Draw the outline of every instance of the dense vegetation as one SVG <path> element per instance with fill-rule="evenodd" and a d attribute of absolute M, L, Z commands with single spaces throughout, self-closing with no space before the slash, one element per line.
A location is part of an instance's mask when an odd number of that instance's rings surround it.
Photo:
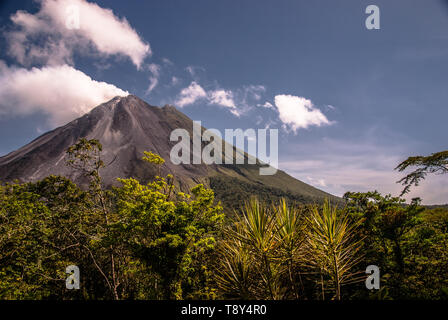
<path fill-rule="evenodd" d="M 272 195 L 268 202 L 252 198 L 231 217 L 225 215 L 223 206 L 214 198 L 214 191 L 197 184 L 188 195 L 176 190 L 173 176 L 157 177 L 146 185 L 134 179 L 119 179 L 121 186 L 105 190 L 101 178 L 101 145 L 98 141 L 82 139 L 68 150 L 68 165 L 81 172 L 91 181 L 88 190 L 82 190 L 67 178 L 50 176 L 38 182 L 0 185 L 0 299 L 215 299 L 219 298 L 262 299 L 448 299 L 448 210 L 441 208 L 424 209 L 417 198 L 408 206 L 402 199 L 376 193 L 348 193 L 344 196 L 346 206 L 338 208 L 327 202 L 320 205 L 297 205 L 282 199 L 283 195 Z M 379 266 L 381 271 L 381 289 L 369 291 L 364 284 L 366 267 L 371 264 Z M 65 270 L 71 264 L 80 268 L 80 290 L 68 290 L 65 284 L 67 276 Z M 145 152 L 143 159 L 151 170 L 159 171 L 165 160 L 150 152 Z M 253 190 L 246 191 L 243 196 L 248 196 Z"/>
<path fill-rule="evenodd" d="M 277 203 L 283 199 L 287 199 L 289 202 L 298 204 L 311 203 L 316 201 L 314 198 L 308 197 L 283 190 L 279 188 L 276 188 L 254 183 L 245 182 L 240 179 L 226 176 L 213 176 L 209 178 L 210 182 L 210 186 L 217 196 L 217 199 L 223 203 L 225 212 L 229 215 L 233 215 L 234 212 L 239 210 L 254 194 L 261 199 L 267 204 Z"/>

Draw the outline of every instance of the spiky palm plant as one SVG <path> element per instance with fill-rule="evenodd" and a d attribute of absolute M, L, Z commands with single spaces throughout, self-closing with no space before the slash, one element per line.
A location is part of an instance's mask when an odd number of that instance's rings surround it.
<path fill-rule="evenodd" d="M 324 277 L 329 278 L 335 293 L 333 299 L 341 300 L 341 286 L 350 282 L 358 280 L 356 277 L 359 273 L 353 272 L 353 268 L 360 260 L 361 256 L 359 253 L 362 243 L 360 239 L 355 239 L 355 231 L 361 222 L 354 223 L 350 223 L 348 216 L 344 214 L 339 214 L 336 207 L 332 208 L 327 200 L 320 211 L 317 206 L 312 209 L 310 215 L 306 217 L 308 230 L 307 235 L 307 239 L 308 263 L 319 271 L 321 275 L 322 295 L 324 299 Z"/>
<path fill-rule="evenodd" d="M 278 271 L 273 262 L 276 246 L 276 230 L 275 217 L 266 205 L 254 198 L 245 204 L 245 209 L 241 219 L 238 223 L 241 225 L 241 232 L 234 235 L 249 247 L 252 256 L 258 263 L 258 272 L 263 284 L 263 289 L 265 289 L 269 299 L 276 299 L 280 298 L 280 287 L 278 281 Z"/>
<path fill-rule="evenodd" d="M 217 285 L 220 290 L 228 295 L 244 299 L 248 299 L 252 298 L 253 283 L 252 278 L 255 271 L 250 252 L 247 248 L 239 239 L 228 237 L 223 241 L 221 242 L 217 252 L 220 263 L 215 272 L 215 280 Z"/>
<path fill-rule="evenodd" d="M 221 244 L 221 248 L 220 252 L 222 256 L 221 261 L 217 269 L 217 283 L 221 290 L 227 293 L 232 293 L 235 289 L 239 290 L 239 297 L 248 294 L 253 298 L 276 299 L 282 298 L 281 287 L 279 279 L 280 271 L 275 261 L 275 252 L 278 245 L 276 235 L 277 229 L 275 217 L 269 208 L 254 198 L 247 202 L 241 215 L 235 222 L 232 228 L 225 231 L 225 240 Z"/>
<path fill-rule="evenodd" d="M 283 200 L 276 206 L 269 207 L 261 203 L 257 199 L 253 199 L 246 204 L 243 212 L 230 228 L 224 232 L 224 238 L 219 247 L 219 261 L 216 270 L 216 282 L 220 291 L 233 297 L 263 299 L 301 298 L 305 287 L 302 283 L 301 271 L 306 271 L 308 280 L 310 267 L 320 275 L 323 296 L 325 291 L 324 279 L 328 279 L 331 286 L 335 292 L 334 299 L 341 299 L 341 286 L 355 280 L 355 274 L 352 270 L 359 260 L 360 240 L 355 240 L 355 232 L 357 225 L 350 223 L 347 216 L 339 215 L 336 208 L 332 208 L 327 201 L 321 210 L 314 206 L 309 215 L 305 215 L 304 210 L 298 207 L 290 206 Z"/>
<path fill-rule="evenodd" d="M 278 249 L 278 256 L 281 264 L 285 265 L 286 277 L 294 298 L 299 299 L 299 286 L 303 288 L 302 279 L 300 271 L 300 268 L 303 263 L 303 244 L 305 239 L 304 234 L 304 224 L 302 210 L 297 207 L 288 206 L 285 200 L 283 198 L 278 205 L 273 207 L 276 217 L 277 231 L 276 236 L 276 240 L 279 244 Z"/>

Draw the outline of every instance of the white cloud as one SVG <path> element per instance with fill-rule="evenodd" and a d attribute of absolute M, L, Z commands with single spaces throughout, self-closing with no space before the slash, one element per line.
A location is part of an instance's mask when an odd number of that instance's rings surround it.
<path fill-rule="evenodd" d="M 189 85 L 189 86 L 181 90 L 178 100 L 176 100 L 175 105 L 182 107 L 195 103 L 199 99 L 207 97 L 207 94 L 205 90 L 198 84 L 194 81 Z"/>
<path fill-rule="evenodd" d="M 263 104 L 257 104 L 258 107 L 262 107 L 270 109 L 275 109 L 273 105 L 268 101 L 267 101 Z"/>
<path fill-rule="evenodd" d="M 289 127 L 296 133 L 298 129 L 307 128 L 310 126 L 318 126 L 331 124 L 330 122 L 322 112 L 314 106 L 310 100 L 302 97 L 290 95 L 276 95 L 274 101 L 279 113 L 279 117 L 282 122 Z"/>
<path fill-rule="evenodd" d="M 208 92 L 208 99 L 210 104 L 214 104 L 225 107 L 230 108 L 230 112 L 236 116 L 240 116 L 240 113 L 236 106 L 233 95 L 233 91 L 220 89 L 219 90 L 215 90 L 211 91 Z"/>
<path fill-rule="evenodd" d="M 236 108 L 235 103 L 233 99 L 233 93 L 229 90 L 219 90 L 209 91 L 209 99 L 211 103 L 231 108 Z"/>
<path fill-rule="evenodd" d="M 61 125 L 86 113 L 96 106 L 116 96 L 125 96 L 129 93 L 124 91 L 109 83 L 96 81 L 80 71 L 68 65 L 54 66 L 49 66 L 41 68 L 33 68 L 29 70 L 22 68 L 7 67 L 4 63 L 0 63 L 0 112 L 14 115 L 26 115 L 38 112 L 42 112 L 48 115 L 53 126 Z"/>
<path fill-rule="evenodd" d="M 20 10 L 10 17 L 14 25 L 14 29 L 5 33 L 8 41 L 8 52 L 21 64 L 27 66 L 36 63 L 56 65 L 61 64 L 73 64 L 72 60 L 75 49 L 84 53 L 90 52 L 106 56 L 112 55 L 127 56 L 139 69 L 145 57 L 151 54 L 151 50 L 149 44 L 143 41 L 137 33 L 130 25 L 126 19 L 117 17 L 112 10 L 101 8 L 96 4 L 81 0 L 42 0 L 40 9 L 35 15 Z M 66 24 L 73 13 L 67 10 L 74 7 L 78 9 L 79 15 L 79 28 L 68 28 Z"/>
<path fill-rule="evenodd" d="M 159 81 L 160 71 L 160 66 L 156 64 L 150 64 L 148 67 L 148 68 L 152 75 L 149 78 L 150 83 L 146 91 L 146 94 L 150 93 L 157 85 Z"/>
<path fill-rule="evenodd" d="M 235 104 L 232 91 L 228 90 L 219 89 L 206 91 L 203 87 L 198 84 L 197 82 L 193 81 L 189 86 L 181 90 L 178 99 L 173 103 L 178 106 L 182 107 L 196 103 L 199 99 L 205 99 L 206 103 L 210 105 L 215 105 L 222 106 L 228 108 L 233 115 L 239 116 L 240 114 Z"/>
<path fill-rule="evenodd" d="M 236 108 L 235 102 L 234 100 L 232 91 L 219 89 L 220 90 L 213 90 L 208 92 L 208 96 L 209 102 L 210 104 L 214 104 L 226 107 L 232 109 L 231 112 L 236 115 L 239 115 L 238 111 Z"/>

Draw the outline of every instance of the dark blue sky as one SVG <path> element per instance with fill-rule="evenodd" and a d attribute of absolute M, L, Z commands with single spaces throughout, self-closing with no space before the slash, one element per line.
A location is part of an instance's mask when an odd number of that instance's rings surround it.
<path fill-rule="evenodd" d="M 280 168 L 301 180 L 338 195 L 348 191 L 364 191 L 377 189 L 381 192 L 397 194 L 401 188 L 395 182 L 401 176 L 392 169 L 409 155 L 426 154 L 446 149 L 446 127 L 448 92 L 448 4 L 441 0 L 359 1 L 242 0 L 236 1 L 212 0 L 154 0 L 148 1 L 134 0 L 130 1 L 96 1 L 100 7 L 112 9 L 115 16 L 126 19 L 143 41 L 151 46 L 152 55 L 146 57 L 140 70 L 129 60 L 119 55 L 103 56 L 75 51 L 70 65 L 98 81 L 103 81 L 141 97 L 152 105 L 175 104 L 180 100 L 180 92 L 194 81 L 206 91 L 221 90 L 232 92 L 238 117 L 225 107 L 211 104 L 202 98 L 181 108 L 190 118 L 201 121 L 204 126 L 221 130 L 228 128 L 280 128 Z M 55 125 L 48 121 L 49 116 L 38 111 L 18 115 L 4 107 L 0 112 L 0 154 L 5 154 L 23 145 Z M 328 118 L 329 124 L 291 130 L 280 118 L 274 102 L 277 95 L 290 95 L 308 99 Z M 422 196 L 425 203 L 447 203 L 448 186 L 444 177 L 430 178 L 409 196 Z M 15 28 L 9 17 L 19 9 L 34 14 L 39 11 L 40 4 L 27 1 L 4 1 L 0 7 L 0 20 L 3 36 Z M 9 42 L 2 36 L 0 58 L 8 67 L 15 66 L 22 68 L 43 67 L 45 63 L 20 64 L 8 51 Z M 380 30 L 366 30 L 364 9 L 372 3 L 380 8 Z M 158 65 L 157 84 L 149 93 L 150 78 L 155 75 L 145 66 Z M 266 102 L 272 103 L 273 109 L 257 106 Z"/>

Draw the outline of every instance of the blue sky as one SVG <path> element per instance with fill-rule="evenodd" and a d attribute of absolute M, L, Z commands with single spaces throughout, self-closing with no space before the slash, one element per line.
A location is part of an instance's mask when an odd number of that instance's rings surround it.
<path fill-rule="evenodd" d="M 204 126 L 221 130 L 228 128 L 279 128 L 279 167 L 297 178 L 336 195 L 349 191 L 377 190 L 397 195 L 402 188 L 394 182 L 401 176 L 392 169 L 410 155 L 424 155 L 446 149 L 448 49 L 448 3 L 440 0 L 358 1 L 242 0 L 238 1 L 206 0 L 97 1 L 95 5 L 79 0 L 15 1 L 0 3 L 0 19 L 2 34 L 0 42 L 0 96 L 0 156 L 13 151 L 46 131 L 64 123 L 89 110 L 100 98 L 123 92 L 135 94 L 153 105 L 174 104 L 192 119 L 201 121 Z M 424 203 L 448 203 L 446 176 L 430 177 L 408 196 L 422 196 Z M 70 4 L 81 5 L 80 17 L 81 31 L 74 35 L 60 24 L 60 9 Z M 372 3 L 380 8 L 380 30 L 366 30 L 364 9 Z M 34 85 L 34 80 L 43 86 L 46 80 L 53 79 L 50 87 L 60 100 L 46 98 L 47 90 Z M 64 96 L 70 87 L 67 81 L 82 83 L 82 90 Z M 312 113 L 287 112 L 292 105 Z"/>

